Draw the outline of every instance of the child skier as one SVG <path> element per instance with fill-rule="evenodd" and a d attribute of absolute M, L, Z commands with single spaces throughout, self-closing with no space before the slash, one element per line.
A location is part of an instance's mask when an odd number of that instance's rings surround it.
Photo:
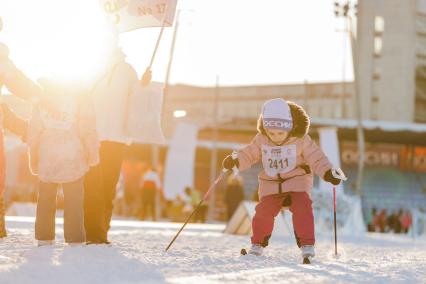
<path fill-rule="evenodd" d="M 258 161 L 262 161 L 263 169 L 258 176 L 259 186 L 258 192 L 260 200 L 256 207 L 256 212 L 252 222 L 252 232 L 250 254 L 260 256 L 267 245 L 273 231 L 274 219 L 280 211 L 284 202 L 293 214 L 293 224 L 297 245 L 301 249 L 302 259 L 315 257 L 314 246 L 315 242 L 314 229 L 314 219 L 310 194 L 313 184 L 313 174 L 316 174 L 334 185 L 338 185 L 342 179 L 333 176 L 335 171 L 328 159 L 307 133 L 309 128 L 309 117 L 301 107 L 294 103 L 277 98 L 265 102 L 258 120 L 258 133 L 249 145 L 239 151 L 236 160 L 230 155 L 223 160 L 223 168 L 230 170 L 236 167 L 241 171 L 248 169 Z"/>

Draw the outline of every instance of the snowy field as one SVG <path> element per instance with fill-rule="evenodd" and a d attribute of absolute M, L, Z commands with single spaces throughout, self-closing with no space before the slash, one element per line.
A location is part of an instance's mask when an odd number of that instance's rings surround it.
<path fill-rule="evenodd" d="M 337 260 L 332 257 L 333 245 L 332 235 L 317 236 L 317 256 L 313 265 L 300 265 L 299 253 L 293 238 L 273 238 L 263 257 L 239 256 L 240 249 L 249 245 L 249 237 L 222 234 L 225 225 L 189 225 L 168 252 L 163 251 L 180 226 L 179 224 L 124 221 L 114 221 L 110 235 L 113 245 L 81 246 L 68 246 L 63 243 L 62 226 L 58 224 L 56 245 L 49 247 L 36 247 L 33 235 L 33 218 L 19 217 L 8 217 L 7 221 L 9 237 L 0 241 L 0 284 L 41 283 L 185 283 L 354 283 L 426 283 L 426 238 L 414 240 L 406 236 L 371 234 L 364 237 L 340 237 L 339 243 L 342 256 Z"/>

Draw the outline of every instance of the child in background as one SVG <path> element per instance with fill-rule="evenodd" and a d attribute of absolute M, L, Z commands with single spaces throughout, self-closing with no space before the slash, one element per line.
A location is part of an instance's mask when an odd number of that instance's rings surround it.
<path fill-rule="evenodd" d="M 30 156 L 30 166 L 33 173 L 38 175 L 39 181 L 39 190 L 35 228 L 35 237 L 40 245 L 54 244 L 55 235 L 55 218 L 57 189 L 61 184 L 64 194 L 64 235 L 66 243 L 75 244 L 83 243 L 85 239 L 83 208 L 83 198 L 84 194 L 83 179 L 90 166 L 95 166 L 99 161 L 98 151 L 99 143 L 96 131 L 95 118 L 92 104 L 89 96 L 79 95 L 81 91 L 75 90 L 70 86 L 59 85 L 48 80 L 40 81 L 48 103 L 34 105 L 28 131 L 28 141 Z"/>
<path fill-rule="evenodd" d="M 314 227 L 314 219 L 310 194 L 313 184 L 313 173 L 334 185 L 338 185 L 341 180 L 335 173 L 332 165 L 321 149 L 314 143 L 308 134 L 309 126 L 309 117 L 301 107 L 294 103 L 277 98 L 265 102 L 258 123 L 258 133 L 249 145 L 238 152 L 238 157 L 234 160 L 230 154 L 223 160 L 223 168 L 230 170 L 236 165 L 240 171 L 246 170 L 259 161 L 263 163 L 263 169 L 258 176 L 259 184 L 258 192 L 260 201 L 256 207 L 256 212 L 252 222 L 253 234 L 251 238 L 252 246 L 248 254 L 261 255 L 264 247 L 266 247 L 273 231 L 274 219 L 280 211 L 285 200 L 293 215 L 293 226 L 297 244 L 304 260 L 315 256 L 314 246 L 315 242 Z"/>
<path fill-rule="evenodd" d="M 140 184 L 142 205 L 141 208 L 141 219 L 146 220 L 149 211 L 151 214 L 152 220 L 156 222 L 157 216 L 157 210 L 156 206 L 157 200 L 157 195 L 160 191 L 162 186 L 159 175 L 155 169 L 150 166 L 147 172 L 142 176 Z"/>
<path fill-rule="evenodd" d="M 197 223 L 199 220 L 202 224 L 206 222 L 206 217 L 208 209 L 208 205 L 204 204 L 199 204 L 202 199 L 202 195 L 199 191 L 188 186 L 184 188 L 184 190 L 186 197 L 186 203 L 189 208 L 189 215 L 193 211 L 198 207 L 198 210 L 194 213 L 192 222 Z"/>

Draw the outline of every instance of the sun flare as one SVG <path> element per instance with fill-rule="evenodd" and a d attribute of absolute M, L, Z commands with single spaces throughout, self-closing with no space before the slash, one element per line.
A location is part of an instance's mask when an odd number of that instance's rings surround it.
<path fill-rule="evenodd" d="M 61 33 L 58 33 L 50 48 L 50 56 L 45 57 L 50 68 L 52 76 L 75 81 L 91 80 L 98 76 L 102 71 L 111 50 L 117 43 L 117 36 L 98 6 L 93 6 L 87 5 L 86 9 L 79 12 L 78 18 L 68 19 L 64 18 L 64 22 L 69 22 Z"/>
<path fill-rule="evenodd" d="M 33 46 L 28 46 L 24 52 L 20 52 L 18 62 L 34 62 L 34 57 L 37 57 L 37 63 L 31 66 L 30 70 L 25 69 L 22 71 L 31 73 L 38 77 L 42 76 L 70 81 L 81 82 L 94 80 L 101 74 L 110 52 L 118 43 L 118 36 L 114 28 L 102 11 L 98 1 L 76 0 L 71 1 L 59 0 L 42 0 L 44 7 L 51 7 L 42 9 L 42 5 L 28 3 L 27 9 L 33 9 L 34 13 L 25 14 L 25 23 L 20 22 L 19 26 L 28 27 L 26 31 L 31 30 L 32 34 L 30 38 L 27 38 L 29 44 L 34 43 Z M 18 25 L 13 26 L 14 23 L 6 22 L 14 28 L 18 29 L 15 33 L 18 38 L 20 34 Z M 16 49 L 12 48 L 12 58 Z"/>

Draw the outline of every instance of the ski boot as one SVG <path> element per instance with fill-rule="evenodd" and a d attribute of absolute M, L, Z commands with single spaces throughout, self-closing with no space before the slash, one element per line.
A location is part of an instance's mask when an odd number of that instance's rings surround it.
<path fill-rule="evenodd" d="M 303 261 L 303 264 L 310 264 L 312 260 L 312 259 L 315 255 L 314 245 L 305 245 L 300 247 Z"/>
<path fill-rule="evenodd" d="M 264 247 L 262 245 L 258 244 L 252 244 L 252 246 L 248 252 L 248 254 L 254 255 L 257 256 L 261 256 L 263 252 Z M 246 255 L 247 253 L 246 249 L 242 249 L 241 251 L 241 255 Z"/>

